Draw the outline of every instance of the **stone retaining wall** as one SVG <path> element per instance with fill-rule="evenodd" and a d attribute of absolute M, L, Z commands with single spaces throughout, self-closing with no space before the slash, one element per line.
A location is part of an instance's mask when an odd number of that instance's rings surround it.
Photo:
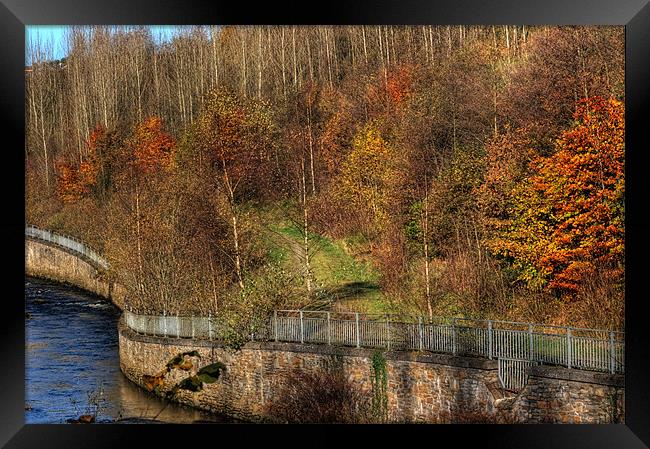
<path fill-rule="evenodd" d="M 387 392 L 389 419 L 393 422 L 419 422 L 434 423 L 467 418 L 494 422 L 498 415 L 511 422 L 612 422 L 614 414 L 621 418 L 623 393 L 621 376 L 605 376 L 596 383 L 589 372 L 580 381 L 561 378 L 555 368 L 546 368 L 532 375 L 529 385 L 515 398 L 500 388 L 496 360 L 412 352 L 385 352 L 388 385 Z M 127 377 L 140 386 L 144 386 L 143 375 L 154 375 L 160 372 L 170 358 L 182 352 L 196 350 L 201 354 L 201 366 L 220 360 L 228 368 L 216 383 L 204 385 L 204 390 L 195 393 L 183 391 L 179 394 L 179 402 L 202 409 L 228 415 L 248 421 L 274 421 L 268 409 L 289 373 L 294 369 L 310 372 L 323 369 L 337 357 L 345 376 L 362 391 L 371 394 L 372 350 L 322 345 L 303 345 L 291 343 L 249 342 L 239 351 L 228 350 L 218 343 L 197 340 L 150 337 L 136 334 L 121 321 L 119 331 L 119 348 L 121 369 Z M 161 390 L 166 391 L 184 376 L 172 370 Z M 614 390 L 620 399 L 613 414 L 606 398 Z"/>
<path fill-rule="evenodd" d="M 557 367 L 541 366 L 536 366 L 531 368 L 528 384 L 519 396 L 513 408 L 518 420 L 523 422 L 546 423 L 624 423 L 624 387 L 623 376 L 577 370 Z"/>
<path fill-rule="evenodd" d="M 125 294 L 123 289 L 109 280 L 105 272 L 94 267 L 90 262 L 59 247 L 43 242 L 30 239 L 25 239 L 25 275 L 42 278 L 69 284 L 110 300 L 121 309 L 123 308 Z"/>
<path fill-rule="evenodd" d="M 144 386 L 143 375 L 154 375 L 161 371 L 168 360 L 179 353 L 195 349 L 200 352 L 202 366 L 219 360 L 228 368 L 216 383 L 205 385 L 203 392 L 181 392 L 179 402 L 206 410 L 225 414 L 249 421 L 273 420 L 267 410 L 291 369 L 313 371 L 323 369 L 338 357 L 345 376 L 362 391 L 371 394 L 371 350 L 320 345 L 303 345 L 291 343 L 250 342 L 237 352 L 226 349 L 217 343 L 187 339 L 157 338 L 139 335 L 127 328 L 121 320 L 119 332 L 119 348 L 121 368 L 126 376 L 140 386 Z M 386 356 L 388 412 L 392 421 L 407 422 L 437 422 L 452 413 L 468 410 L 490 413 L 494 405 L 494 397 L 490 391 L 497 383 L 496 365 L 493 361 L 440 355 L 419 356 L 412 353 L 388 352 Z M 164 383 L 163 391 L 166 391 L 184 376 L 173 371 Z"/>

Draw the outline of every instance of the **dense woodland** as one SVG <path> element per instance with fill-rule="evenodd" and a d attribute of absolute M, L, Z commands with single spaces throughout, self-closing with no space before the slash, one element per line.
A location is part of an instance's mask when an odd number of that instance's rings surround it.
<path fill-rule="evenodd" d="M 75 27 L 67 34 L 67 57 L 54 62 L 51 42 L 28 42 L 30 66 L 26 68 L 26 222 L 81 237 L 108 257 L 112 275 L 129 290 L 129 307 L 145 312 L 221 315 L 234 325 L 254 326 L 276 307 L 294 307 L 506 319 L 622 329 L 624 325 L 624 30 L 618 27 L 439 26 L 207 26 L 181 28 L 171 41 L 159 44 L 148 28 Z"/>

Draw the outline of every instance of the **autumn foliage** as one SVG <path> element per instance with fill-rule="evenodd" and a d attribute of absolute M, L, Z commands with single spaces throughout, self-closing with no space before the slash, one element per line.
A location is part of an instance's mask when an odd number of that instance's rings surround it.
<path fill-rule="evenodd" d="M 97 184 L 98 176 L 100 169 L 99 147 L 106 136 L 106 130 L 98 123 L 90 134 L 86 142 L 86 157 L 79 164 L 76 168 L 70 163 L 65 161 L 59 161 L 56 165 L 57 171 L 59 175 L 58 179 L 57 192 L 63 202 L 68 203 L 77 201 L 90 193 L 92 188 Z"/>
<path fill-rule="evenodd" d="M 623 102 L 596 97 L 581 101 L 575 113 L 573 126 L 562 134 L 556 143 L 556 152 L 550 156 L 534 159 L 531 164 L 532 173 L 516 192 L 512 225 L 506 229 L 495 246 L 498 253 L 507 257 L 521 270 L 521 278 L 529 283 L 558 291 L 567 296 L 573 296 L 582 282 L 598 271 L 614 281 L 620 281 L 623 275 L 624 237 L 624 108 Z"/>
<path fill-rule="evenodd" d="M 107 176 L 108 166 L 111 162 L 122 158 L 137 168 L 138 172 L 147 175 L 163 169 L 169 170 L 173 164 L 173 152 L 176 145 L 175 140 L 162 129 L 162 120 L 156 116 L 152 116 L 134 126 L 131 136 L 122 144 L 113 133 L 107 131 L 101 124 L 97 124 L 88 136 L 85 147 L 85 155 L 82 161 L 77 164 L 62 160 L 56 164 L 58 175 L 57 194 L 66 203 L 73 203 L 90 194 Z M 118 178 L 126 176 L 126 173 L 117 173 Z"/>
<path fill-rule="evenodd" d="M 387 141 L 383 138 L 375 123 L 370 123 L 358 131 L 353 141 L 353 148 L 343 166 L 339 187 L 340 197 L 349 205 L 359 211 L 370 212 L 371 217 L 379 223 L 387 217 L 390 191 L 386 188 L 390 182 L 393 174 L 392 160 L 394 156 L 394 152 Z"/>
<path fill-rule="evenodd" d="M 197 138 L 205 151 L 207 157 L 212 163 L 233 202 L 238 194 L 245 195 L 259 190 L 269 178 L 268 169 L 271 158 L 273 125 L 263 104 L 247 102 L 241 100 L 226 90 L 216 90 L 209 95 L 199 120 Z"/>
<path fill-rule="evenodd" d="M 176 144 L 174 139 L 162 129 L 162 121 L 158 116 L 153 116 L 146 119 L 135 127 L 132 139 L 134 165 L 143 173 L 151 173 L 161 169 L 167 169 L 171 168 L 173 160 L 173 151 Z"/>
<path fill-rule="evenodd" d="M 413 71 L 413 67 L 406 65 L 401 65 L 390 72 L 387 78 L 386 88 L 389 97 L 393 104 L 398 104 L 405 100 L 411 94 L 413 87 L 412 85 L 414 76 Z"/>
<path fill-rule="evenodd" d="M 80 181 L 77 170 L 69 163 L 62 161 L 58 161 L 55 166 L 58 174 L 57 185 L 57 193 L 60 199 L 65 203 L 71 203 L 76 201 L 83 196 L 84 190 Z"/>
<path fill-rule="evenodd" d="M 455 316 L 621 328 L 624 300 L 624 28 L 617 27 L 427 26 L 350 26 L 192 27 L 180 29 L 168 45 L 159 46 L 144 30 L 72 29 L 65 63 L 34 62 L 26 80 L 26 212 L 29 223 L 79 236 L 105 253 L 136 306 L 147 312 L 208 313 L 229 309 L 248 317 L 270 305 L 269 286 L 279 295 L 315 299 L 335 309 Z"/>

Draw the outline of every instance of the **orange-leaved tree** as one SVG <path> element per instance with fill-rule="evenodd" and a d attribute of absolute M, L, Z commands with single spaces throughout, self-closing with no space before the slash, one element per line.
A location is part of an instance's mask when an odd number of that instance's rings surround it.
<path fill-rule="evenodd" d="M 60 160 L 55 163 L 56 170 L 58 175 L 57 182 L 57 193 L 60 199 L 65 203 L 73 203 L 83 197 L 83 188 L 79 178 L 77 169 L 69 163 L 62 160 Z"/>
<path fill-rule="evenodd" d="M 131 141 L 133 154 L 133 163 L 141 173 L 146 174 L 155 172 L 161 169 L 167 169 L 171 168 L 173 161 L 173 153 L 176 143 L 174 139 L 162 129 L 162 120 L 156 116 L 152 116 L 147 118 L 135 126 Z"/>
<path fill-rule="evenodd" d="M 392 104 L 396 105 L 404 101 L 412 93 L 414 77 L 414 68 L 409 65 L 402 64 L 388 73 L 386 84 L 386 88 L 388 96 Z"/>
<path fill-rule="evenodd" d="M 105 128 L 101 124 L 97 124 L 90 134 L 86 142 L 85 149 L 85 158 L 81 161 L 77 167 L 67 161 L 61 160 L 56 163 L 58 178 L 57 193 L 64 203 L 69 203 L 74 202 L 88 195 L 97 184 L 100 173 L 102 169 L 101 165 L 101 155 L 99 154 L 106 143 L 107 133 Z"/>
<path fill-rule="evenodd" d="M 573 126 L 562 134 L 556 143 L 556 151 L 549 157 L 535 159 L 531 164 L 532 174 L 518 190 L 512 211 L 513 223 L 502 235 L 496 245 L 497 252 L 511 259 L 520 271 L 520 279 L 527 281 L 529 285 L 543 286 L 571 298 L 577 291 L 583 282 L 598 273 L 614 282 L 620 282 L 623 276 L 624 244 L 624 104 L 618 100 L 594 97 L 580 101 L 575 113 Z"/>

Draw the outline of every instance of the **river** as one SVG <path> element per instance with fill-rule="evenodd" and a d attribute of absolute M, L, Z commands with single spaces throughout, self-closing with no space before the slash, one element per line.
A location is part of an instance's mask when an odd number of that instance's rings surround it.
<path fill-rule="evenodd" d="M 163 422 L 167 423 L 236 422 L 231 418 L 200 411 L 176 404 L 168 403 L 130 382 L 122 373 L 119 366 L 117 324 L 121 312 L 113 304 L 103 299 L 66 286 L 33 278 L 25 278 L 26 320 L 26 389 L 25 420 L 27 424 L 42 423 L 64 423 L 69 419 L 77 419 L 80 415 L 97 413 L 97 423 L 121 422 Z"/>

